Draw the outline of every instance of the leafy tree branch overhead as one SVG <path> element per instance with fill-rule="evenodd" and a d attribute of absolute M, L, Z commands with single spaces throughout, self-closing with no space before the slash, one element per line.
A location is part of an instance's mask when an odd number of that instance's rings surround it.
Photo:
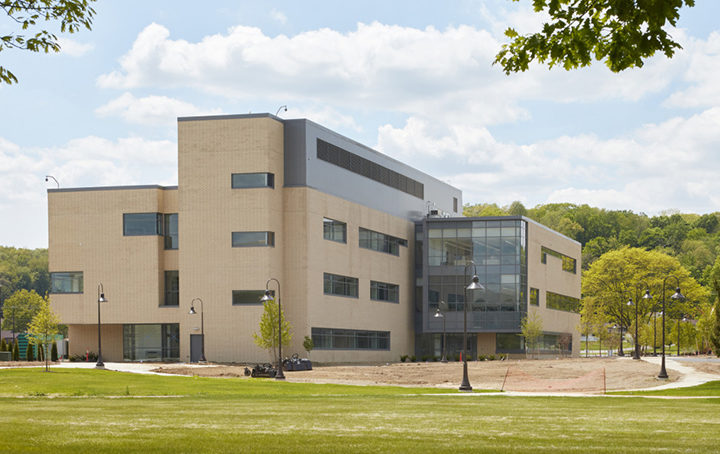
<path fill-rule="evenodd" d="M 7 23 L 14 24 L 17 30 L 6 32 L 0 37 L 0 52 L 11 49 L 27 50 L 33 52 L 59 52 L 61 48 L 56 35 L 45 28 L 57 27 L 63 33 L 75 33 L 84 28 L 90 30 L 95 11 L 89 4 L 96 0 L 0 0 L 0 8 L 5 12 L 9 19 Z M 12 84 L 18 82 L 17 77 L 8 69 L 0 64 L 0 83 Z M 38 25 L 44 22 L 49 24 Z"/>
<path fill-rule="evenodd" d="M 538 13 L 547 13 L 550 17 L 539 32 L 523 35 L 509 27 L 504 34 L 512 41 L 503 45 L 494 62 L 501 65 L 506 74 L 528 70 L 531 62 L 547 63 L 551 67 L 559 65 L 568 70 L 589 66 L 593 60 L 602 61 L 615 73 L 634 67 L 642 67 L 646 59 L 660 51 L 670 59 L 681 46 L 668 32 L 668 26 L 676 26 L 682 6 L 693 7 L 696 0 L 533 0 L 534 10 Z"/>

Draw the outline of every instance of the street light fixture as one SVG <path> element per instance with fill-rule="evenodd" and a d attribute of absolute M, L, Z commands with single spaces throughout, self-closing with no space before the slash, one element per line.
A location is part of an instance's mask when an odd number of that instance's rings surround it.
<path fill-rule="evenodd" d="M 200 362 L 206 362 L 204 347 L 205 343 L 204 334 L 204 304 L 201 298 L 194 298 L 191 302 L 191 306 L 189 314 L 193 315 L 198 313 L 195 310 L 194 305 L 195 301 L 199 301 L 201 309 L 200 313 L 201 317 L 201 336 L 202 340 L 201 349 L 201 353 Z"/>
<path fill-rule="evenodd" d="M 627 302 L 628 306 L 635 305 L 635 323 L 634 348 L 633 359 L 638 360 L 640 359 L 639 345 L 638 330 L 638 319 L 639 299 L 640 301 L 639 294 L 640 286 L 636 283 L 636 297 L 634 303 L 632 298 Z M 650 292 L 649 287 L 646 283 L 642 282 L 640 284 L 645 284 L 645 293 L 642 297 L 646 302 L 652 299 Z"/>
<path fill-rule="evenodd" d="M 666 281 L 671 278 L 675 279 L 677 285 L 675 293 L 670 297 L 673 302 L 681 301 L 685 301 L 685 296 L 681 294 L 679 280 L 675 275 L 669 275 L 663 280 L 662 301 L 662 352 L 661 369 L 658 378 L 663 379 L 667 379 L 668 375 L 666 371 L 665 362 L 665 316 L 666 312 L 665 303 L 665 291 Z"/>
<path fill-rule="evenodd" d="M 471 260 L 465 267 L 464 274 L 465 281 L 467 282 L 467 270 L 471 265 L 473 268 L 473 275 L 470 283 L 464 290 L 464 321 L 463 344 L 463 377 L 462 382 L 459 388 L 460 391 L 472 391 L 472 387 L 469 382 L 467 366 L 467 317 L 468 305 L 467 290 L 484 290 L 484 287 L 479 283 L 479 279 L 476 272 L 476 264 Z"/>
<path fill-rule="evenodd" d="M 101 316 L 100 303 L 109 301 L 105 297 L 103 284 L 99 282 L 98 287 L 98 300 L 97 298 L 98 306 L 98 359 L 96 364 L 96 368 L 104 368 L 104 363 L 102 358 L 101 335 Z"/>
<path fill-rule="evenodd" d="M 275 379 L 278 380 L 286 380 L 283 372 L 282 357 L 282 314 L 280 296 L 280 282 L 275 278 L 269 278 L 266 283 L 266 288 L 264 296 L 259 300 L 262 302 L 271 301 L 275 300 L 270 289 L 269 291 L 269 285 L 272 280 L 277 284 L 278 290 L 277 294 L 278 314 L 278 370 Z"/>
<path fill-rule="evenodd" d="M 447 363 L 446 352 L 446 319 L 445 315 L 438 306 L 434 315 L 435 318 L 442 318 L 443 322 L 443 327 L 442 350 L 442 354 L 441 363 Z"/>

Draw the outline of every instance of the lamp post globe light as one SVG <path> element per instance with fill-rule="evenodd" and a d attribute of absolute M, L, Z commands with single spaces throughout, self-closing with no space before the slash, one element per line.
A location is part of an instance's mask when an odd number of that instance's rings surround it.
<path fill-rule="evenodd" d="M 282 357 L 282 314 L 280 296 L 280 282 L 275 278 L 269 278 L 266 283 L 266 288 L 264 296 L 260 300 L 261 302 L 272 301 L 274 300 L 272 293 L 269 288 L 270 281 L 274 281 L 277 285 L 278 289 L 277 293 L 278 315 L 278 370 L 275 379 L 278 380 L 286 380 L 283 372 Z"/>
<path fill-rule="evenodd" d="M 667 280 L 671 278 L 676 280 L 676 292 L 670 297 L 673 302 L 684 301 L 685 299 L 680 290 L 679 279 L 673 275 L 669 275 L 663 280 L 662 297 L 662 350 L 661 369 L 658 378 L 663 379 L 667 379 L 668 375 L 666 371 L 665 362 L 665 317 L 666 313 L 665 302 L 665 288 Z"/>
<path fill-rule="evenodd" d="M 443 327 L 442 350 L 442 354 L 441 363 L 447 363 L 446 352 L 446 320 L 445 315 L 438 306 L 434 315 L 435 318 L 442 318 L 443 322 Z"/>
<path fill-rule="evenodd" d="M 206 362 L 204 347 L 205 343 L 204 334 L 204 304 L 202 298 L 194 298 L 191 302 L 191 306 L 189 314 L 193 315 L 198 313 L 195 310 L 194 305 L 195 301 L 200 301 L 201 329 L 201 337 L 202 341 L 201 348 L 201 356 L 199 361 Z"/>
<path fill-rule="evenodd" d="M 464 320 L 463 343 L 463 377 L 462 382 L 459 388 L 460 391 L 473 391 L 469 381 L 467 366 L 467 319 L 468 305 L 467 290 L 484 290 L 484 287 L 479 283 L 479 279 L 476 272 L 476 265 L 472 260 L 470 263 L 465 266 L 464 275 L 466 283 L 467 281 L 467 272 L 469 267 L 473 266 L 473 275 L 470 283 L 464 290 Z"/>
<path fill-rule="evenodd" d="M 96 368 L 104 368 L 104 363 L 102 358 L 101 335 L 101 314 L 100 303 L 108 302 L 104 294 L 104 288 L 102 283 L 98 283 L 98 296 L 97 300 L 98 306 L 98 359 L 96 364 Z"/>

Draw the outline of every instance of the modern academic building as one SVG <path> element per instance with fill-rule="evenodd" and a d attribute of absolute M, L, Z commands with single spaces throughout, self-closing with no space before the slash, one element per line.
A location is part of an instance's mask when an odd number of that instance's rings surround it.
<path fill-rule="evenodd" d="M 178 118 L 178 186 L 135 186 L 49 189 L 49 258 L 52 306 L 69 329 L 70 355 L 98 351 L 98 313 L 101 319 L 103 358 L 109 361 L 169 360 L 197 361 L 203 345 L 208 362 L 267 362 L 271 357 L 252 342 L 263 312 L 261 300 L 267 285 L 280 300 L 292 333 L 291 345 L 282 351 L 304 355 L 303 337 L 313 338 L 312 360 L 320 362 L 361 362 L 398 361 L 401 355 L 439 356 L 443 348 L 443 319 L 435 316 L 439 309 L 444 316 L 448 355 L 461 351 L 464 303 L 468 301 L 469 350 L 474 354 L 523 353 L 520 322 L 529 311 L 539 314 L 545 334 L 542 341 L 545 353 L 579 353 L 580 244 L 523 217 L 462 218 L 462 195 L 460 190 L 306 119 L 285 120 L 269 114 Z M 464 291 L 474 272 L 485 290 Z M 98 303 L 100 291 L 108 302 Z"/>

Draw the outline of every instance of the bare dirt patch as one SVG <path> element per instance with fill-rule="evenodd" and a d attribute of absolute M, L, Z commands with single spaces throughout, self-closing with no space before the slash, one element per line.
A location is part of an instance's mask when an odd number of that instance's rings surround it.
<path fill-rule="evenodd" d="M 660 381 L 656 377 L 659 371 L 658 366 L 644 361 L 636 361 L 626 358 L 578 358 L 543 360 L 515 360 L 472 362 L 468 363 L 468 373 L 473 389 L 501 390 L 508 374 L 524 375 L 536 384 L 526 391 L 537 391 L 537 383 L 556 381 L 560 383 L 574 381 L 577 391 L 596 391 L 604 386 L 608 391 L 647 388 L 678 380 L 680 373 L 668 368 L 669 380 Z M 339 365 L 317 366 L 311 371 L 286 372 L 287 381 L 293 382 L 350 384 L 361 385 L 386 385 L 449 388 L 458 388 L 462 378 L 462 362 L 441 363 L 399 363 L 367 365 Z M 207 366 L 165 365 L 155 370 L 157 372 L 219 377 L 244 377 L 244 366 L 212 365 Z M 706 363 L 690 364 L 683 365 L 704 367 Z M 720 370 L 706 371 L 720 374 Z"/>

